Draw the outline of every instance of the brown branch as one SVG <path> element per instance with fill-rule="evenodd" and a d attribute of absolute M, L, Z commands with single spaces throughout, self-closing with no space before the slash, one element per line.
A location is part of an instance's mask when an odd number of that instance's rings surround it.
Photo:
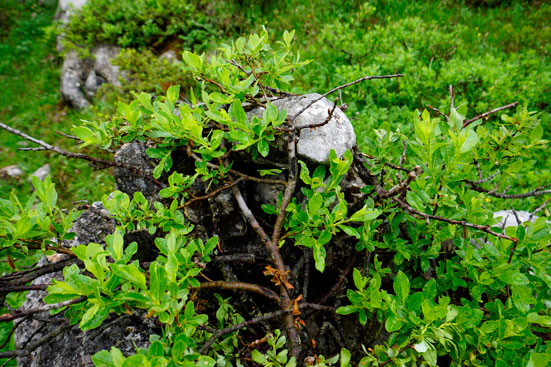
<path fill-rule="evenodd" d="M 219 330 L 212 335 L 205 344 L 199 351 L 200 354 L 206 354 L 212 345 L 218 338 L 222 336 L 239 330 L 245 327 L 249 326 L 265 321 L 279 317 L 286 314 L 290 314 L 292 310 L 280 310 L 272 312 L 263 315 L 240 323 L 223 329 Z"/>
<path fill-rule="evenodd" d="M 339 101 L 339 98 L 336 98 L 333 106 L 331 110 L 328 110 L 328 115 L 324 121 L 320 123 L 313 124 L 302 126 L 296 127 L 294 128 L 295 132 L 299 132 L 303 130 L 304 129 L 313 129 L 324 126 L 325 125 L 330 121 L 333 116 L 335 110 L 337 106 L 337 102 Z M 292 121 L 289 122 L 292 123 Z"/>
<path fill-rule="evenodd" d="M 498 198 L 505 199 L 515 199 L 522 198 L 539 196 L 549 194 L 551 194 L 551 189 L 545 189 L 551 186 L 551 184 L 545 186 L 539 187 L 528 192 L 519 194 L 506 194 L 507 188 L 504 192 L 500 193 L 493 190 L 488 190 L 483 188 L 476 183 L 476 182 L 465 180 L 463 181 L 474 191 L 484 193 L 491 196 Z"/>
<path fill-rule="evenodd" d="M 244 180 L 244 178 L 240 177 L 232 183 L 226 185 L 216 189 L 208 194 L 202 196 L 194 197 L 187 201 L 182 205 L 178 206 L 177 209 L 181 209 L 188 206 L 194 202 L 207 199 L 215 196 L 221 192 L 230 188 L 236 185 L 240 182 Z"/>
<path fill-rule="evenodd" d="M 11 133 L 21 137 L 42 147 L 43 148 L 72 159 L 80 159 L 88 161 L 95 165 L 118 167 L 126 169 L 153 182 L 164 189 L 165 185 L 156 179 L 146 174 L 137 168 L 118 162 L 92 157 L 82 153 L 76 153 L 64 150 L 56 146 L 51 145 L 41 140 L 32 137 L 22 132 L 0 122 L 0 127 Z"/>
<path fill-rule="evenodd" d="M 252 182 L 271 184 L 285 185 L 288 183 L 283 180 L 271 179 L 259 178 L 242 173 L 231 168 L 228 172 L 236 175 L 248 181 L 254 181 Z M 220 169 L 220 166 L 215 164 L 211 162 L 206 162 L 207 166 L 212 169 Z M 195 160 L 202 163 L 202 158 L 191 152 L 188 154 Z"/>
<path fill-rule="evenodd" d="M 35 268 L 14 273 L 8 274 L 0 278 L 0 284 L 8 282 L 10 286 L 16 286 L 23 285 L 43 275 L 55 272 L 62 270 L 66 266 L 70 265 L 73 263 L 80 262 L 74 258 L 70 258 L 65 260 Z"/>
<path fill-rule="evenodd" d="M 200 75 L 200 79 L 202 79 L 204 81 L 214 85 L 219 88 L 222 93 L 228 93 L 224 90 L 226 89 L 219 83 L 206 77 L 202 74 Z"/>
<path fill-rule="evenodd" d="M 55 328 L 53 331 L 42 337 L 30 345 L 26 346 L 24 350 L 20 350 L 8 351 L 0 353 L 0 359 L 8 358 L 23 357 L 28 355 L 35 350 L 44 344 L 50 341 L 60 334 L 72 328 L 75 325 L 71 325 L 68 321 L 63 326 Z"/>
<path fill-rule="evenodd" d="M 288 309 L 289 310 L 280 310 L 268 313 L 260 316 L 220 330 L 216 331 L 208 340 L 205 344 L 199 351 L 200 354 L 206 354 L 212 345 L 218 338 L 222 336 L 252 325 L 279 317 L 287 314 L 291 314 L 292 310 Z M 333 307 L 320 305 L 316 304 L 306 303 L 302 303 L 297 306 L 303 309 L 312 309 L 320 311 L 335 312 L 335 308 Z"/>
<path fill-rule="evenodd" d="M 401 77 L 405 74 L 391 74 L 393 75 L 375 76 L 367 76 L 334 88 L 315 99 L 306 106 L 299 111 L 291 120 L 292 123 L 300 115 L 314 104 L 328 95 L 333 93 L 337 91 L 348 87 L 362 82 L 367 80 L 376 79 L 385 79 L 392 78 Z"/>
<path fill-rule="evenodd" d="M 10 321 L 16 319 L 30 315 L 34 314 L 48 311 L 64 307 L 81 302 L 87 299 L 87 297 L 84 296 L 71 300 L 66 301 L 55 304 L 48 305 L 41 308 L 29 309 L 30 310 L 21 311 L 17 310 L 10 314 L 0 315 L 0 322 Z"/>
<path fill-rule="evenodd" d="M 434 111 L 440 115 L 445 118 L 446 121 L 449 121 L 449 117 L 438 109 L 430 105 L 427 105 L 426 107 Z"/>
<path fill-rule="evenodd" d="M 265 89 L 259 78 L 259 75 L 255 72 L 254 68 L 249 59 L 249 57 L 246 57 L 245 60 L 249 65 L 251 69 L 251 73 L 252 73 L 254 77 L 262 91 L 264 95 L 264 97 L 267 102 L 268 98 L 268 97 Z"/>
<path fill-rule="evenodd" d="M 278 303 L 281 301 L 280 297 L 273 291 L 267 288 L 260 286 L 256 284 L 241 282 L 219 281 L 214 281 L 210 282 L 202 283 L 197 287 L 192 289 L 200 291 L 212 289 L 235 290 L 239 291 L 240 290 L 259 294 Z"/>
<path fill-rule="evenodd" d="M 26 285 L 18 286 L 10 286 L 4 287 L 0 286 L 0 294 L 5 294 L 13 292 L 19 292 L 33 290 L 46 290 L 48 286 L 47 284 L 34 284 L 36 285 L 32 285 L 24 286 Z"/>
<path fill-rule="evenodd" d="M 54 132 L 67 138 L 75 140 L 79 143 L 80 143 L 84 142 L 79 138 L 75 136 L 64 133 L 60 131 L 55 130 Z"/>
<path fill-rule="evenodd" d="M 426 220 L 431 219 L 461 226 L 476 229 L 487 233 L 500 238 L 504 239 L 509 240 L 515 243 L 519 242 L 519 239 L 502 234 L 491 230 L 489 225 L 480 225 L 474 224 L 464 221 L 460 221 L 446 218 L 434 215 L 424 213 L 413 208 L 410 205 L 396 197 L 393 197 L 392 200 L 408 213 L 413 216 L 417 216 L 421 217 Z"/>
<path fill-rule="evenodd" d="M 517 106 L 520 103 L 516 102 L 514 102 L 509 104 L 492 110 L 479 115 L 467 120 L 466 118 L 463 123 L 463 128 L 465 128 L 471 124 L 472 123 L 480 119 L 482 119 L 494 113 Z"/>
<path fill-rule="evenodd" d="M 357 251 L 353 250 L 353 254 L 344 271 L 339 274 L 337 281 L 325 295 L 321 299 L 319 302 L 321 304 L 325 304 L 341 287 L 356 261 L 357 257 Z"/>

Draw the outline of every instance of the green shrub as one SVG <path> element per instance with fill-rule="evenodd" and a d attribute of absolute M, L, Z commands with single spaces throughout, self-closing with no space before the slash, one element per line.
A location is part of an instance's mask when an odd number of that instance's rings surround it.
<path fill-rule="evenodd" d="M 72 15 L 67 25 L 61 30 L 64 34 L 64 42 L 69 48 L 92 47 L 99 43 L 106 43 L 118 45 L 122 47 L 143 48 L 160 48 L 168 41 L 176 38 L 182 40 L 184 48 L 203 48 L 214 30 L 211 24 L 211 20 L 196 7 L 199 2 L 191 2 L 176 0 L 89 0 L 81 10 Z"/>
<path fill-rule="evenodd" d="M 167 59 L 161 59 L 149 50 L 123 49 L 119 55 L 111 61 L 112 63 L 120 68 L 120 86 L 115 86 L 111 84 L 103 84 L 98 91 L 96 96 L 101 109 L 112 107 L 110 112 L 114 112 L 114 107 L 120 102 L 130 102 L 133 98 L 133 93 L 138 92 L 145 92 L 154 95 L 161 95 L 166 94 L 166 90 L 173 85 L 179 85 L 188 90 L 195 83 L 189 74 L 185 72 L 181 64 Z M 102 111 L 104 114 L 109 112 Z"/>
<path fill-rule="evenodd" d="M 417 110 L 409 116 L 412 131 L 405 134 L 385 121 L 372 131 L 373 137 L 367 144 L 370 154 L 349 151 L 339 158 L 332 150 L 328 164 L 315 167 L 296 159 L 293 118 L 264 99 L 293 82 L 292 72 L 303 65 L 290 47 L 293 33 L 286 32 L 277 44 L 265 32 L 221 46 L 220 53 L 209 58 L 188 51 L 182 56 L 190 74 L 202 81 L 199 100 L 190 92 L 191 105 L 178 103 L 179 87 L 171 86 L 164 98 L 142 93 L 131 104 L 120 104 L 117 116 L 107 121 L 75 126 L 74 133 L 86 144 L 107 148 L 135 140 L 156 144 L 146 152 L 158 162 L 152 176 L 165 182 L 160 201 L 152 204 L 139 192 L 132 197 L 117 191 L 101 200 L 118 224 L 115 232 L 105 238 L 105 247 L 95 243 L 78 245 L 69 251 L 84 263 L 65 267 L 63 281 L 53 280 L 45 300 L 50 303 L 75 300 L 66 313 L 83 331 L 97 328 L 112 314 L 142 308 L 163 327 L 162 335 L 152 335 L 150 346 L 126 357 L 115 346 L 92 357 L 95 366 L 211 366 L 251 365 L 247 358 L 241 358 L 240 343 L 256 343 L 257 336 L 239 332 L 243 327 L 254 324 L 260 309 L 237 313 L 230 300 L 217 295 L 214 306 L 193 292 L 202 287 L 200 276 L 217 276 L 217 269 L 210 273 L 208 265 L 217 254 L 218 236 L 207 238 L 186 217 L 186 203 L 208 199 L 230 188 L 241 211 L 251 225 L 257 246 L 265 246 L 273 264 L 256 270 L 272 277 L 271 306 L 259 318 L 281 316 L 286 335 L 277 330 L 267 337 L 268 351 L 252 350 L 250 359 L 263 366 L 293 367 L 302 362 L 300 351 L 316 354 L 306 356 L 310 366 L 407 366 L 544 366 L 551 362 L 551 345 L 548 341 L 551 318 L 549 283 L 551 276 L 551 226 L 545 218 L 504 229 L 499 227 L 492 213 L 502 206 L 499 189 L 487 188 L 495 182 L 518 174 L 547 145 L 538 116 L 521 106 L 503 115 L 499 125 L 480 119 L 467 122 L 467 104 L 446 106 L 445 116 Z M 310 343 L 297 343 L 296 334 L 304 323 L 301 311 L 318 305 L 300 302 L 303 292 L 310 286 L 320 293 L 333 285 L 307 283 L 306 269 L 296 277 L 287 276 L 296 260 L 285 251 L 297 246 L 313 259 L 312 273 L 331 272 L 349 280 L 345 301 L 331 318 L 354 315 L 367 333 L 378 333 L 373 324 L 385 329 L 388 337 L 371 346 L 349 345 L 345 348 L 309 349 Z M 0 250 L 14 257 L 40 246 L 39 254 L 63 250 L 56 239 L 71 239 L 70 226 L 77 213 L 59 209 L 54 185 L 48 177 L 44 182 L 33 180 L 39 204 L 33 205 L 34 197 L 22 205 L 15 197 L 0 201 Z M 239 191 L 246 188 L 234 179 L 259 181 L 262 174 L 283 173 L 285 189 L 276 206 L 256 204 Z M 125 243 L 125 235 L 138 229 L 156 236 L 157 258 L 145 263 L 136 258 L 137 242 Z M 327 269 L 329 246 L 355 247 L 358 256 L 353 270 Z M 353 167 L 366 185 L 360 189 L 366 197 L 353 206 L 340 184 Z M 260 160 L 276 149 L 275 140 L 283 138 L 290 143 L 285 166 Z M 196 163 L 182 172 L 172 158 L 183 152 Z M 260 285 L 222 282 L 220 290 L 251 289 Z M 242 107 L 246 103 L 266 108 L 261 117 L 247 115 Z M 239 162 L 246 155 L 248 174 L 239 171 Z M 437 33 L 444 46 L 450 39 Z M 197 193 L 193 183 L 204 182 Z M 270 237 L 263 228 L 274 228 Z M 397 100 L 408 97 L 398 93 Z"/>

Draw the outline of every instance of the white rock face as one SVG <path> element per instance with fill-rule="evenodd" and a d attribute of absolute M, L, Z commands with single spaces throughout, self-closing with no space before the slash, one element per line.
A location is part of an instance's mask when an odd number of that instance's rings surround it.
<path fill-rule="evenodd" d="M 512 210 L 503 210 L 494 213 L 494 218 L 502 217 L 501 221 L 499 222 L 497 226 L 502 227 L 518 226 L 523 223 L 529 221 L 536 222 L 534 221 L 540 217 L 533 215 L 527 211 L 516 211 L 516 216 Z M 517 220 L 517 216 L 520 221 L 519 224 Z"/>
<path fill-rule="evenodd" d="M 91 57 L 86 59 L 81 59 L 75 51 L 68 52 L 63 63 L 60 82 L 60 89 L 62 100 L 68 105 L 78 109 L 85 108 L 90 104 L 86 97 L 90 99 L 94 96 L 100 86 L 104 83 L 109 83 L 117 86 L 121 85 L 118 79 L 119 73 L 119 68 L 111 63 L 111 59 L 117 56 L 120 52 L 120 47 L 109 45 L 100 45 L 95 47 L 91 51 Z"/>
<path fill-rule="evenodd" d="M 36 177 L 42 181 L 47 177 L 50 172 L 50 165 L 48 164 L 45 165 L 39 168 L 34 172 L 30 175 Z M 29 182 L 31 182 L 30 178 L 29 177 Z"/>
<path fill-rule="evenodd" d="M 0 179 L 3 179 L 16 178 L 21 176 L 25 173 L 16 165 L 12 165 L 1 168 L 0 169 Z"/>
<path fill-rule="evenodd" d="M 335 150 L 338 157 L 342 158 L 346 150 L 350 150 L 354 148 L 356 144 L 356 137 L 351 122 L 344 113 L 337 107 L 334 112 L 332 117 L 326 125 L 315 128 L 308 128 L 301 130 L 297 147 L 297 154 L 300 158 L 316 164 L 329 164 L 329 153 L 331 149 Z M 323 98 L 316 102 L 296 118 L 293 126 L 300 127 L 323 123 L 329 115 L 329 111 L 332 110 L 334 103 L 326 98 Z M 307 95 L 287 97 L 271 101 L 280 110 L 286 109 L 288 117 L 292 118 L 301 110 L 315 100 L 322 96 L 318 94 L 307 94 Z M 261 116 L 264 110 L 263 108 L 256 108 L 249 113 Z"/>

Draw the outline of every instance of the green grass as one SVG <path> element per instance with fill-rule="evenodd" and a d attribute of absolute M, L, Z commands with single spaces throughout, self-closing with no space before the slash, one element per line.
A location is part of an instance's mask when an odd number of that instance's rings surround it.
<path fill-rule="evenodd" d="M 91 117 L 90 113 L 77 113 L 60 107 L 59 82 L 61 62 L 55 50 L 55 38 L 46 36 L 45 28 L 51 26 L 56 8 L 54 1 L 34 2 L 24 2 L 17 0 L 6 0 L 1 3 L 2 25 L 0 31 L 0 84 L 0 121 L 48 143 L 60 145 L 67 149 L 77 150 L 74 143 L 58 135 L 55 130 L 69 133 L 71 125 L 77 123 L 80 118 Z M 91 168 L 85 162 L 71 161 L 50 152 L 21 152 L 17 148 L 36 146 L 19 137 L 2 130 L 0 134 L 0 167 L 16 164 L 26 173 L 20 180 L 0 180 L 0 197 L 7 197 L 12 189 L 25 196 L 31 192 L 31 187 L 26 178 L 38 168 L 47 163 L 51 164 L 51 173 L 58 186 L 61 203 L 69 207 L 73 201 L 84 199 L 97 199 L 101 193 L 108 191 L 113 181 L 106 175 L 93 173 Z"/>

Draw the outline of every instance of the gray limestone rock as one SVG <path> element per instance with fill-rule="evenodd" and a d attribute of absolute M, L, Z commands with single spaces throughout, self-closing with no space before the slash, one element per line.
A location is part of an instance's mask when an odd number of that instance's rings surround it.
<path fill-rule="evenodd" d="M 112 59 L 119 55 L 120 51 L 120 47 L 109 45 L 99 45 L 93 48 L 91 52 L 92 56 L 93 64 L 93 70 L 98 76 L 102 78 L 107 82 L 116 86 L 120 85 L 118 78 L 119 78 L 119 68 L 111 63 L 111 59 Z"/>
<path fill-rule="evenodd" d="M 42 181 L 50 174 L 50 166 L 51 165 L 47 164 L 43 166 L 42 166 L 30 175 L 36 177 Z M 29 176 L 29 183 L 31 183 L 31 179 Z"/>
<path fill-rule="evenodd" d="M 138 312 L 131 315 L 113 315 L 98 328 L 87 332 L 82 332 L 77 325 L 71 326 L 66 318 L 61 314 L 50 316 L 47 312 L 43 312 L 40 316 L 19 321 L 14 337 L 17 349 L 23 350 L 41 342 L 47 340 L 28 355 L 20 356 L 17 360 L 19 367 L 41 367 L 92 366 L 91 356 L 100 351 L 115 346 L 128 355 L 136 352 L 136 347 L 146 348 L 149 344 L 149 335 L 159 332 L 153 323 Z M 113 233 L 115 226 L 114 220 L 109 217 L 107 211 L 100 202 L 96 202 L 75 221 L 72 230 L 77 234 L 72 240 L 62 243 L 66 247 L 71 247 L 92 242 L 102 243 L 106 235 Z M 42 300 L 47 293 L 43 291 L 30 291 L 21 310 L 28 310 L 45 306 Z M 33 284 L 49 284 L 52 279 L 62 279 L 62 272 L 56 272 L 39 277 L 34 280 Z M 60 254 L 43 258 L 40 263 L 41 266 L 68 260 L 65 256 Z"/>
<path fill-rule="evenodd" d="M 24 173 L 18 165 L 11 165 L 4 167 L 0 168 L 0 179 L 10 179 L 17 178 L 23 175 Z"/>
<path fill-rule="evenodd" d="M 337 107 L 328 123 L 320 127 L 314 128 L 306 128 L 301 130 L 297 147 L 297 155 L 301 158 L 316 164 L 327 164 L 330 150 L 335 150 L 337 156 L 342 158 L 346 150 L 352 150 L 356 144 L 356 137 L 351 122 L 344 113 Z M 297 117 L 294 122 L 294 126 L 301 127 L 323 123 L 329 115 L 329 111 L 333 109 L 333 103 L 326 98 L 322 98 L 311 106 Z M 292 118 L 301 110 L 320 97 L 322 96 L 318 94 L 307 94 L 307 95 L 287 97 L 271 101 L 279 110 L 286 109 L 288 116 Z M 264 109 L 260 107 L 248 112 L 249 116 L 253 115 L 262 116 Z"/>
<path fill-rule="evenodd" d="M 81 88 L 82 84 L 85 79 L 85 73 L 82 66 L 82 61 L 74 50 L 68 53 L 67 53 L 64 60 L 61 72 L 60 85 L 60 92 L 62 101 L 71 107 L 79 109 L 86 108 L 89 104 Z"/>
<path fill-rule="evenodd" d="M 504 227 L 517 226 L 525 222 L 530 221 L 534 222 L 538 217 L 527 211 L 522 211 L 504 210 L 493 213 L 494 218 L 501 218 L 500 222 L 495 226 Z M 517 220 L 517 216 L 520 222 L 520 224 Z"/>
<path fill-rule="evenodd" d="M 117 86 L 120 85 L 119 79 L 119 68 L 115 66 L 111 63 L 111 59 L 117 56 L 120 52 L 120 48 L 112 45 L 101 45 L 94 47 L 91 51 L 91 57 L 82 60 L 75 51 L 71 51 L 66 54 L 61 73 L 60 86 L 61 96 L 64 103 L 72 107 L 79 109 L 86 108 L 89 104 L 89 100 L 94 97 L 99 87 L 104 83 L 109 83 Z"/>
<path fill-rule="evenodd" d="M 133 172 L 123 168 L 115 167 L 114 172 L 116 183 L 115 188 L 127 194 L 132 197 L 135 192 L 142 192 L 147 199 L 156 199 L 159 188 L 154 182 L 142 176 L 138 176 Z M 123 164 L 127 166 L 136 168 L 145 174 L 151 176 L 156 163 L 145 153 L 147 148 L 145 144 L 140 142 L 131 142 L 123 145 L 115 155 L 115 161 Z"/>

